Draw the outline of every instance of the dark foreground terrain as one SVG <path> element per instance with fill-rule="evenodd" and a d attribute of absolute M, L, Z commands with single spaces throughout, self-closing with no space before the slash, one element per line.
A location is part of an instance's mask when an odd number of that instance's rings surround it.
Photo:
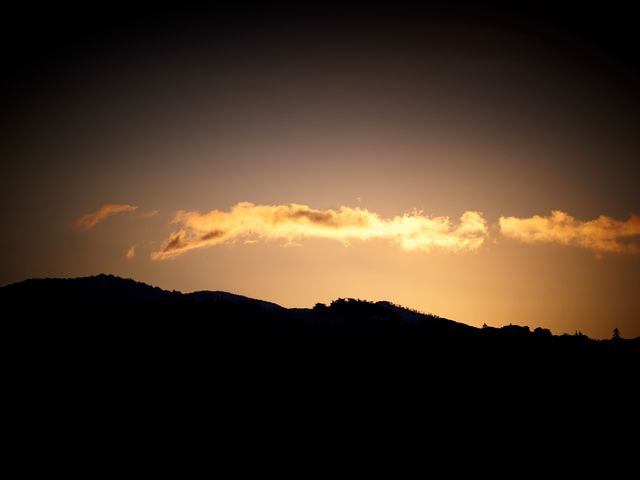
<path fill-rule="evenodd" d="M 34 340 L 46 340 L 52 350 L 65 346 L 69 348 L 106 349 L 114 353 L 156 352 L 189 354 L 233 350 L 236 354 L 277 356 L 284 351 L 308 354 L 313 351 L 328 359 L 363 354 L 373 358 L 404 356 L 416 358 L 435 356 L 442 362 L 469 359 L 475 367 L 486 361 L 498 360 L 502 362 L 521 361 L 546 363 L 551 359 L 566 359 L 575 362 L 637 360 L 640 353 L 640 338 L 626 339 L 595 340 L 581 334 L 553 336 L 549 330 L 512 325 L 496 328 L 477 328 L 429 314 L 424 314 L 385 302 L 375 303 L 351 299 L 338 299 L 329 305 L 319 304 L 310 309 L 287 309 L 275 304 L 223 292 L 204 291 L 185 294 L 110 275 L 70 279 L 32 279 L 0 288 L 0 300 L 6 311 L 12 312 L 4 321 L 21 330 L 27 329 Z"/>
<path fill-rule="evenodd" d="M 289 422 L 303 419 L 321 424 L 331 416 L 374 428 L 380 418 L 410 426 L 418 417 L 424 422 L 464 423 L 479 418 L 486 420 L 485 431 L 497 416 L 508 425 L 513 414 L 522 417 L 514 427 L 527 418 L 532 429 L 540 416 L 551 414 L 572 418 L 575 411 L 602 416 L 635 414 L 638 404 L 637 383 L 640 354 L 640 339 L 594 340 L 582 335 L 553 336 L 546 330 L 511 325 L 500 328 L 478 328 L 402 308 L 386 302 L 374 303 L 343 299 L 309 309 L 286 309 L 274 304 L 221 292 L 172 293 L 136 281 L 105 275 L 84 278 L 29 280 L 0 288 L 0 301 L 4 307 L 5 382 L 15 411 L 54 432 L 63 431 L 70 417 L 82 425 L 86 417 L 108 431 L 129 428 L 141 417 L 150 429 L 165 428 L 162 420 L 169 413 L 198 425 L 205 418 L 236 425 L 229 430 L 243 436 L 238 421 L 253 428 L 268 419 L 273 430 L 286 417 Z"/>

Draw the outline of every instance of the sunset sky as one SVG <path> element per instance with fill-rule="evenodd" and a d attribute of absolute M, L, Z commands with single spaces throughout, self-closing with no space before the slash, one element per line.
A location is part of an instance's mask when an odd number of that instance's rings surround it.
<path fill-rule="evenodd" d="M 387 300 L 477 326 L 515 323 L 607 339 L 616 326 L 624 337 L 640 336 L 640 155 L 637 39 L 630 12 L 611 11 L 443 7 L 408 9 L 224 10 L 132 13 L 131 19 L 114 10 L 72 21 L 66 10 L 12 13 L 14 27 L 1 35 L 9 69 L 3 96 L 0 285 L 35 277 L 67 277 L 111 273 L 177 291 L 223 290 L 294 307 L 307 307 L 341 297 Z"/>

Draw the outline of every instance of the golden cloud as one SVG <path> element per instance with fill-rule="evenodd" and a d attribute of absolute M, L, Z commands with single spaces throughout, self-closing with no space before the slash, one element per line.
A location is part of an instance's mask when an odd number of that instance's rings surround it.
<path fill-rule="evenodd" d="M 94 212 L 86 214 L 76 220 L 76 225 L 80 228 L 88 230 L 92 228 L 99 223 L 105 220 L 108 216 L 119 213 L 136 210 L 138 206 L 134 206 L 126 204 L 105 204 L 98 210 Z"/>
<path fill-rule="evenodd" d="M 455 226 L 448 217 L 430 217 L 416 211 L 384 220 L 377 214 L 361 208 L 341 207 L 337 209 L 316 210 L 304 205 L 295 204 L 283 205 L 257 205 L 246 202 L 241 202 L 232 207 L 229 212 L 214 210 L 204 214 L 192 211 L 179 211 L 172 222 L 180 227 L 166 239 L 162 249 L 152 254 L 152 259 L 161 260 L 175 257 L 190 250 L 241 240 L 246 243 L 258 240 L 285 240 L 289 243 L 302 238 L 322 238 L 338 240 L 347 243 L 354 240 L 386 239 L 406 250 L 418 250 L 428 252 L 435 249 L 453 252 L 474 251 L 483 244 L 488 232 L 486 222 L 480 212 L 466 211 Z"/>
<path fill-rule="evenodd" d="M 133 260 L 135 257 L 135 246 L 136 245 L 132 246 L 127 250 L 126 255 L 127 260 Z"/>
<path fill-rule="evenodd" d="M 629 253 L 635 254 L 640 253 L 640 217 L 633 215 L 626 221 L 617 220 L 603 215 L 594 220 L 580 221 L 562 211 L 553 211 L 550 216 L 545 217 L 536 215 L 528 218 L 508 217 L 500 217 L 500 230 L 503 235 L 529 243 L 546 242 L 553 242 L 565 245 L 577 246 L 600 252 Z"/>

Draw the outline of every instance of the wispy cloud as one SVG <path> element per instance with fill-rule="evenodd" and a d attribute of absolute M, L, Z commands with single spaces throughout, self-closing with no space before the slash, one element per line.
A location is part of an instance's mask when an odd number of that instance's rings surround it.
<path fill-rule="evenodd" d="M 527 218 L 509 217 L 500 217 L 500 230 L 502 235 L 520 240 L 527 243 L 550 242 L 580 247 L 599 252 L 630 253 L 635 254 L 640 253 L 640 217 L 633 215 L 625 221 L 602 215 L 596 219 L 587 221 L 580 221 L 562 211 L 554 211 L 548 216 L 535 216 Z"/>
<path fill-rule="evenodd" d="M 97 211 L 85 214 L 76 220 L 76 224 L 79 228 L 86 229 L 91 229 L 111 215 L 123 212 L 136 210 L 138 206 L 134 206 L 126 204 L 105 204 Z"/>
<path fill-rule="evenodd" d="M 159 210 L 150 210 L 140 213 L 141 218 L 142 217 L 153 217 L 158 215 L 159 214 Z"/>
<path fill-rule="evenodd" d="M 355 240 L 386 239 L 406 250 L 463 252 L 477 250 L 483 244 L 488 232 L 486 222 L 481 213 L 472 211 L 464 212 L 456 226 L 448 217 L 432 217 L 416 211 L 384 220 L 377 214 L 366 209 L 341 206 L 337 209 L 317 210 L 305 205 L 294 204 L 284 205 L 259 205 L 243 202 L 234 205 L 229 212 L 214 210 L 204 214 L 192 211 L 179 211 L 172 222 L 180 227 L 166 239 L 162 248 L 151 255 L 154 260 L 161 260 L 175 257 L 190 250 L 236 241 L 285 240 L 290 243 L 303 238 L 322 238 L 338 240 L 347 243 Z"/>
<path fill-rule="evenodd" d="M 135 250 L 135 246 L 136 245 L 132 246 L 127 250 L 126 255 L 127 260 L 132 260 L 134 259 L 136 254 Z"/>

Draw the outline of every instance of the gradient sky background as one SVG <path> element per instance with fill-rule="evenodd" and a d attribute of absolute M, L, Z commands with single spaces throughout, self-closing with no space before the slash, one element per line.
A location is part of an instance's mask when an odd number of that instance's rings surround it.
<path fill-rule="evenodd" d="M 640 256 L 632 251 L 613 253 L 549 242 L 527 243 L 500 234 L 499 217 L 547 216 L 558 209 L 584 221 L 604 215 L 623 221 L 640 212 L 637 39 L 630 11 L 523 7 L 452 5 L 447 2 L 420 9 L 382 8 L 222 10 L 140 11 L 110 9 L 91 13 L 58 7 L 48 11 L 11 11 L 2 41 L 6 67 L 2 122 L 0 284 L 42 276 L 68 277 L 108 272 L 176 290 L 225 290 L 290 306 L 307 306 L 341 297 L 391 301 L 475 325 L 521 324 L 549 328 L 555 333 L 580 331 L 603 339 L 617 326 L 624 337 L 640 336 Z M 488 235 L 482 247 L 472 252 L 406 251 L 383 239 L 342 242 L 320 238 L 226 243 L 187 252 L 170 260 L 151 260 L 178 227 L 170 224 L 177 211 L 227 211 L 240 201 L 263 205 L 303 204 L 319 211 L 343 206 L 366 209 L 388 219 L 417 209 L 430 216 L 448 216 L 456 224 L 464 211 L 480 211 L 487 221 Z M 77 219 L 109 203 L 139 207 L 112 215 L 90 228 L 79 228 Z M 624 238 L 624 244 L 638 247 L 637 235 Z"/>

